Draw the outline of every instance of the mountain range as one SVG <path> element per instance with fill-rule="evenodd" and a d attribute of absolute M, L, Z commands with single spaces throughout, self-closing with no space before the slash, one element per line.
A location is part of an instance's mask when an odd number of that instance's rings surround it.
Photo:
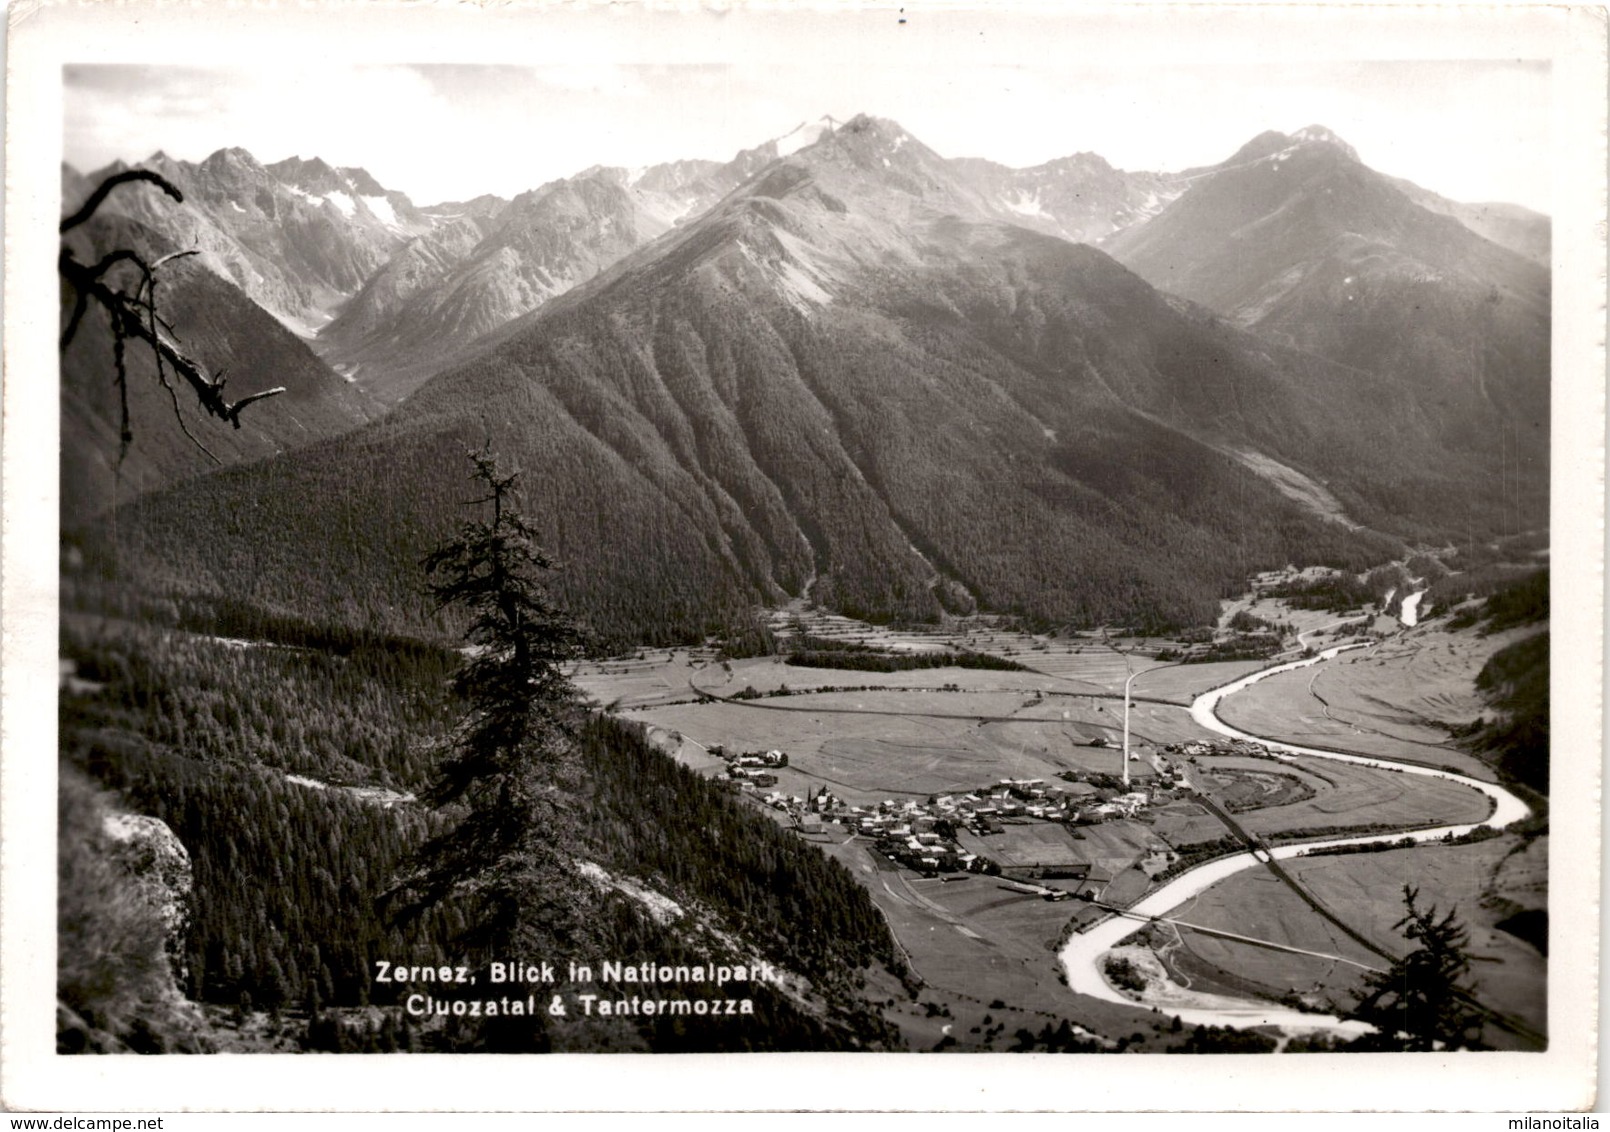
<path fill-rule="evenodd" d="M 1174 175 L 1123 173 L 1086 154 L 1027 170 L 940 157 L 892 121 L 816 122 L 723 164 L 688 161 L 635 172 L 596 168 L 518 196 L 417 209 L 360 171 L 294 161 L 265 167 L 234 150 L 174 174 L 190 188 L 169 239 L 199 242 L 244 285 L 309 315 L 343 288 L 350 299 L 310 344 L 348 380 L 326 383 L 394 406 L 369 424 L 145 498 L 132 510 L 148 575 L 165 587 L 235 595 L 270 609 L 417 628 L 418 558 L 462 517 L 464 450 L 488 441 L 525 472 L 527 506 L 566 567 L 556 588 L 607 640 L 687 640 L 742 631 L 755 605 L 802 593 L 862 617 L 915 619 L 980 607 L 1049 623 L 1177 625 L 1203 621 L 1250 570 L 1290 561 L 1358 564 L 1547 502 L 1548 276 L 1544 269 L 1366 167 L 1328 130 L 1261 135 L 1221 165 Z M 159 202 L 140 197 L 130 211 L 157 222 Z M 242 201 L 252 178 L 276 182 Z"/>
<path fill-rule="evenodd" d="M 178 388 L 176 397 L 163 388 L 162 380 L 178 385 L 172 372 L 160 380 L 150 351 L 137 341 L 123 350 L 128 379 L 126 401 L 113 380 L 115 351 L 110 322 L 101 308 L 92 304 L 61 355 L 61 515 L 67 530 L 99 523 L 107 508 L 226 465 L 245 463 L 316 440 L 336 436 L 380 414 L 380 406 L 325 365 L 301 339 L 238 288 L 192 256 L 169 260 L 158 269 L 157 304 L 176 341 L 208 374 L 223 377 L 241 395 L 281 386 L 285 393 L 248 407 L 237 428 L 220 427 L 197 408 L 187 389 Z M 180 250 L 169 237 L 129 217 L 105 211 L 70 233 L 66 243 L 80 263 L 93 263 L 116 249 L 133 250 L 152 264 Z M 124 452 L 120 440 L 125 402 L 132 441 Z M 131 268 L 120 268 L 128 285 L 135 279 Z"/>

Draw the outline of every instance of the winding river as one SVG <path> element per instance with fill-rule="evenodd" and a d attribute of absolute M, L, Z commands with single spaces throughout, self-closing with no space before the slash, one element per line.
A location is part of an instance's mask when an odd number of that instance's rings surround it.
<path fill-rule="evenodd" d="M 1394 834 L 1377 833 L 1245 852 L 1211 861 L 1180 875 L 1135 904 L 1126 914 L 1116 915 L 1069 939 L 1060 955 L 1072 991 L 1123 1005 L 1157 1006 L 1162 1011 L 1180 1017 L 1183 1023 L 1245 1028 L 1272 1025 L 1295 1031 L 1327 1031 L 1351 1037 L 1368 1029 L 1367 1025 L 1329 1015 L 1307 1013 L 1256 1000 L 1189 992 L 1171 985 L 1148 993 L 1147 1001 L 1139 1004 L 1110 985 L 1102 973 L 1102 956 L 1153 917 L 1162 916 L 1220 881 L 1246 869 L 1258 867 L 1266 858 L 1290 859 L 1320 848 L 1408 838 L 1421 842 L 1461 836 L 1483 826 L 1501 828 L 1530 814 L 1527 804 L 1500 786 L 1439 769 L 1289 744 L 1248 734 L 1221 721 L 1214 710 L 1223 699 L 1278 673 L 1326 662 L 1346 651 L 1367 645 L 1337 645 L 1309 658 L 1262 670 L 1198 696 L 1189 707 L 1193 720 L 1206 729 L 1228 737 L 1258 742 L 1277 757 L 1309 756 L 1450 780 L 1485 794 L 1494 806 L 1485 822 L 1415 830 Z"/>

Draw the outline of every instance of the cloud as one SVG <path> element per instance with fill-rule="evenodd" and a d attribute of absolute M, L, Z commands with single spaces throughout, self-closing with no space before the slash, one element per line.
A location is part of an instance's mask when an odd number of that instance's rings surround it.
<path fill-rule="evenodd" d="M 645 66 L 589 61 L 540 66 L 439 64 L 284 68 L 68 67 L 65 129 L 66 159 L 88 170 L 119 156 L 132 161 L 159 149 L 193 161 L 225 146 L 242 145 L 266 162 L 297 154 L 365 168 L 423 203 L 492 191 L 508 196 L 594 164 L 640 165 L 686 157 L 723 159 L 825 113 L 844 118 L 862 111 L 893 119 L 945 156 L 982 156 L 1020 167 L 1087 150 L 1127 169 L 1173 169 L 1222 161 L 1258 132 L 1324 123 L 1352 143 L 1368 164 L 1462 199 L 1505 199 L 1547 208 L 1547 68 L 1534 63 L 1261 61 L 1257 66 L 1162 60 L 1139 67 L 1100 59 L 1088 46 L 1078 67 L 1042 51 L 1023 51 L 1020 58 L 947 61 L 894 52 L 881 66 L 863 65 L 851 56 L 800 51 L 795 58 Z"/>
<path fill-rule="evenodd" d="M 639 69 L 610 64 L 573 64 L 546 66 L 533 69 L 531 76 L 541 85 L 567 91 L 629 98 L 646 97 L 651 93 Z"/>

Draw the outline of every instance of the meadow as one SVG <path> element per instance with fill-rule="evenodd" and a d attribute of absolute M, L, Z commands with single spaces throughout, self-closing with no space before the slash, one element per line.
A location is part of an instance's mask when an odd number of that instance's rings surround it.
<path fill-rule="evenodd" d="M 1448 633 L 1436 621 L 1407 631 L 1370 649 L 1344 655 L 1318 669 L 1301 669 L 1267 678 L 1224 702 L 1219 710 L 1226 722 L 1244 730 L 1300 744 L 1335 747 L 1448 769 L 1493 782 L 1498 776 L 1488 763 L 1456 747 L 1449 728 L 1467 725 L 1489 710 L 1474 688 L 1475 677 L 1493 654 L 1534 631 L 1527 627 L 1482 637 L 1468 633 Z"/>
<path fill-rule="evenodd" d="M 1304 773 L 1307 780 L 1319 779 L 1329 784 L 1309 798 L 1286 805 L 1246 811 L 1236 818 L 1249 832 L 1268 835 L 1315 829 L 1385 826 L 1395 829 L 1482 821 L 1490 811 L 1490 802 L 1484 794 L 1448 780 L 1322 759 L 1299 759 L 1292 765 L 1267 764 L 1267 768 L 1286 771 L 1289 766 Z"/>
<path fill-rule="evenodd" d="M 1066 986 L 1057 956 L 1059 940 L 1079 902 L 1053 902 L 1009 889 L 999 877 L 967 876 L 956 880 L 926 879 L 893 869 L 860 840 L 827 839 L 824 850 L 843 862 L 866 887 L 889 921 L 921 986 L 915 1004 L 898 1004 L 886 1012 L 913 1040 L 914 1049 L 930 1048 L 950 1036 L 960 1049 L 1013 1049 L 1020 1029 L 1037 1033 L 1068 1019 L 1105 1034 L 1142 1035 L 1154 1049 L 1167 1044 L 1165 1021 L 1145 1010 L 1115 1005 L 1073 994 Z"/>
<path fill-rule="evenodd" d="M 1530 893 L 1537 900 L 1536 873 L 1546 871 L 1546 837 L 1525 845 L 1508 836 L 1468 845 L 1431 845 L 1373 853 L 1298 858 L 1284 863 L 1287 870 L 1320 903 L 1379 948 L 1396 957 L 1410 946 L 1396 926 L 1404 913 L 1403 888 L 1406 883 L 1418 888 L 1420 906 L 1455 911 L 1470 930 L 1471 984 L 1479 1002 L 1537 1032 L 1546 1028 L 1545 959 L 1536 948 L 1495 926 Z M 1279 880 L 1263 870 L 1239 873 L 1168 914 L 1173 919 L 1339 956 L 1380 969 L 1387 964 L 1309 908 Z M 1276 951 L 1186 931 L 1184 945 L 1203 964 L 1258 982 L 1278 992 L 1295 990 L 1347 1003 L 1358 989 L 1361 969 L 1346 963 Z M 1497 1025 L 1490 1025 L 1486 1040 L 1504 1048 L 1525 1048 L 1529 1042 Z"/>
<path fill-rule="evenodd" d="M 1021 634 L 976 631 L 942 639 L 948 645 L 1008 656 L 1041 671 L 1003 672 L 952 668 L 889 673 L 794 667 L 768 657 L 723 662 L 684 653 L 597 667 L 580 678 L 598 700 L 618 696 L 682 762 L 714 775 L 724 768 L 705 748 L 786 750 L 791 763 L 777 772 L 779 791 L 802 796 L 824 784 L 853 805 L 969 790 L 1009 777 L 1055 780 L 1064 771 L 1119 774 L 1123 680 L 1142 663 L 1093 640 L 1035 642 Z M 924 986 L 918 1000 L 885 1010 L 921 1047 L 952 1038 L 961 1048 L 1001 1048 L 1015 1028 L 1076 1016 L 1095 1026 L 1105 1008 L 1077 998 L 1063 987 L 1050 943 L 1084 904 L 1049 901 L 1005 888 L 999 878 L 924 879 L 894 866 L 832 825 L 817 843 L 851 867 L 889 920 Z M 1366 968 L 1386 964 L 1260 869 L 1215 886 L 1169 916 L 1318 954 L 1298 953 L 1164 925 L 1152 929 L 1173 972 L 1198 990 L 1349 1003 Z M 1486 797 L 1454 782 L 1329 760 L 1198 756 L 1196 778 L 1224 802 L 1257 803 L 1235 815 L 1248 832 L 1268 836 L 1334 829 L 1400 828 L 1479 821 L 1489 812 Z M 1076 827 L 1010 822 L 999 835 L 961 834 L 961 845 L 1007 866 L 1088 865 L 1090 879 L 1042 882 L 1125 905 L 1142 895 L 1170 846 L 1184 849 L 1227 836 L 1226 826 L 1200 805 L 1186 798 L 1131 820 Z M 1335 663 L 1271 678 L 1226 702 L 1224 716 L 1252 731 L 1406 758 L 1416 758 L 1415 731 L 1394 726 L 1367 733 L 1328 717 L 1306 687 L 1313 678 L 1387 700 L 1395 691 L 1405 720 L 1421 710 L 1397 665 L 1448 665 L 1435 647 L 1408 637 L 1386 643 L 1383 665 Z M 1482 845 L 1292 861 L 1292 872 L 1346 923 L 1386 949 L 1401 908 L 1401 879 L 1415 877 L 1415 861 L 1438 854 L 1510 872 L 1506 884 L 1520 896 L 1483 912 L 1489 922 L 1545 901 L 1546 871 Z M 1149 667 L 1135 683 L 1131 738 L 1142 757 L 1167 744 L 1207 738 L 1183 708 L 1194 695 L 1259 667 L 1246 663 Z M 1488 926 L 1481 984 L 1495 1009 L 1525 1021 L 1521 1000 L 1539 984 L 1543 961 L 1523 941 Z M 1427 896 L 1480 902 L 1470 883 L 1455 884 L 1452 869 L 1428 868 Z M 866 639 L 885 648 L 917 648 L 927 637 L 880 632 Z M 1426 748 L 1424 761 L 1468 768 L 1477 761 L 1452 750 Z M 692 702 L 696 689 L 725 698 L 752 688 L 760 698 Z M 1154 772 L 1144 756 L 1129 768 L 1143 789 Z"/>
<path fill-rule="evenodd" d="M 1256 984 L 1266 996 L 1277 997 L 1290 993 L 1314 996 L 1316 1002 L 1328 997 L 1340 1001 L 1355 989 L 1368 969 L 1383 969 L 1388 963 L 1317 913 L 1276 876 L 1262 869 L 1245 871 L 1215 886 L 1168 913 L 1168 918 L 1320 954 L 1307 955 L 1211 935 L 1180 926 L 1180 949 L 1190 955 L 1177 961 L 1188 978 L 1193 970 L 1198 978 L 1221 980 L 1225 972 Z M 1353 913 L 1345 905 L 1340 912 Z"/>

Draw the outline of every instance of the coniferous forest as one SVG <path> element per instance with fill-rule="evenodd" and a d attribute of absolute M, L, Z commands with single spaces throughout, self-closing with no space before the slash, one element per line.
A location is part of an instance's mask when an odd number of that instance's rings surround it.
<path fill-rule="evenodd" d="M 93 691 L 62 695 L 63 766 L 113 791 L 126 808 L 164 820 L 190 852 L 195 875 L 190 918 L 178 957 L 194 1002 L 292 1013 L 311 1025 L 310 1048 L 334 1042 L 341 1009 L 396 1004 L 392 988 L 374 982 L 375 962 L 428 963 L 448 954 L 466 925 L 442 913 L 399 928 L 377 904 L 412 854 L 442 822 L 412 800 L 433 778 L 436 744 L 449 724 L 444 689 L 456 652 L 380 641 L 341 655 L 156 630 L 98 618 L 68 618 L 61 649 Z M 678 1030 L 671 1019 L 648 1020 L 618 1048 L 701 1049 L 878 1047 L 889 1038 L 858 996 L 863 973 L 880 965 L 899 969 L 893 941 L 862 887 L 820 853 L 649 746 L 635 726 L 593 715 L 580 734 L 580 858 L 657 890 L 689 910 L 710 955 L 731 957 L 737 940 L 754 954 L 804 977 L 808 992 L 761 991 L 756 1016 Z M 672 931 L 604 888 L 587 938 L 566 959 L 672 962 L 690 952 L 688 925 Z M 583 1027 L 505 1036 L 513 1048 L 591 1048 L 600 1036 Z M 424 1049 L 487 1041 L 479 1027 L 414 1035 Z M 716 859 L 703 850 L 713 838 L 728 848 Z M 379 1038 L 361 1028 L 348 1045 Z"/>

